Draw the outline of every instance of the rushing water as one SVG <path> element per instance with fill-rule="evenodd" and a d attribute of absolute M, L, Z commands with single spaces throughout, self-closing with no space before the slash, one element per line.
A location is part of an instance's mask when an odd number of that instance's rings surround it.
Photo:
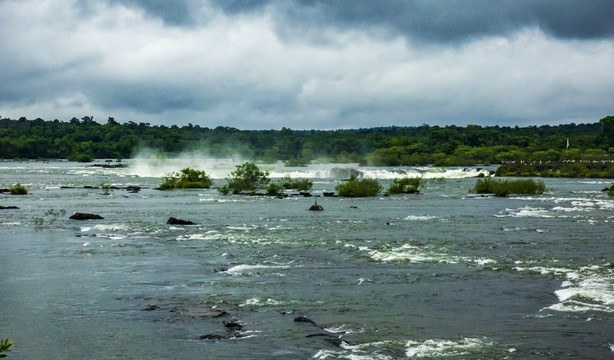
<path fill-rule="evenodd" d="M 549 193 L 533 197 L 493 198 L 470 194 L 478 169 L 405 168 L 401 169 L 365 168 L 362 175 L 379 178 L 384 187 L 402 173 L 446 180 L 429 180 L 421 194 L 359 199 L 315 197 L 323 212 L 308 212 L 315 198 L 289 197 L 285 199 L 220 195 L 215 189 L 170 191 L 153 190 L 161 181 L 154 164 L 138 164 L 122 169 L 94 168 L 75 163 L 5 162 L 0 163 L 0 189 L 20 182 L 30 189 L 29 196 L 0 195 L 0 205 L 20 208 L 0 211 L 0 337 L 15 341 L 10 359 L 375 359 L 436 358 L 489 359 L 601 359 L 614 357 L 614 201 L 601 191 L 610 181 L 578 179 L 544 179 Z M 315 181 L 314 196 L 330 190 L 349 172 L 343 164 L 302 169 L 271 168 L 272 176 L 310 176 Z M 100 189 L 83 189 L 105 183 L 121 187 L 136 185 L 145 187 L 138 194 L 118 189 L 105 196 Z M 105 220 L 76 221 L 67 219 L 74 211 L 101 214 Z M 217 175 L 216 187 L 233 166 L 209 168 L 192 164 Z M 197 222 L 194 226 L 166 225 L 169 216 Z M 314 323 L 293 321 L 302 315 Z"/>

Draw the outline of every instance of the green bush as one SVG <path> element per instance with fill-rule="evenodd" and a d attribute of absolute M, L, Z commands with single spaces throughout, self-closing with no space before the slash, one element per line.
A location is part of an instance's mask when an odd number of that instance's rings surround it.
<path fill-rule="evenodd" d="M 18 183 L 19 184 L 14 185 L 13 187 L 9 188 L 9 193 L 13 195 L 24 195 L 28 194 L 28 190 L 25 187 Z"/>
<path fill-rule="evenodd" d="M 285 189 L 291 189 L 299 191 L 307 191 L 312 189 L 313 185 L 313 181 L 309 179 L 293 179 L 287 174 L 283 179 L 282 177 L 281 186 Z"/>
<path fill-rule="evenodd" d="M 274 196 L 276 196 L 282 193 L 284 189 L 285 188 L 281 185 L 276 183 L 270 183 L 267 189 L 267 195 Z"/>
<path fill-rule="evenodd" d="M 424 179 L 418 177 L 412 178 L 405 177 L 400 179 L 396 178 L 390 186 L 384 195 L 399 194 L 404 194 L 419 193 L 419 189 L 424 185 Z"/>
<path fill-rule="evenodd" d="M 349 180 L 345 183 L 340 184 L 335 187 L 340 197 L 372 197 L 376 196 L 382 189 L 382 187 L 376 179 L 364 179 L 358 180 L 356 176 L 352 175 Z"/>
<path fill-rule="evenodd" d="M 248 162 L 236 166 L 236 170 L 231 173 L 227 180 L 227 184 L 218 189 L 224 196 L 230 192 L 237 194 L 243 191 L 248 191 L 253 192 L 258 188 L 266 188 L 270 182 L 269 173 L 268 171 L 261 171 L 253 162 Z"/>
<path fill-rule="evenodd" d="M 164 177 L 164 182 L 160 186 L 160 188 L 166 190 L 192 188 L 208 188 L 212 185 L 212 180 L 204 171 L 188 168 L 184 168 L 177 173 L 173 172 Z"/>
<path fill-rule="evenodd" d="M 479 178 L 477 181 L 473 190 L 477 194 L 493 194 L 498 197 L 505 197 L 511 194 L 530 195 L 542 194 L 547 190 L 542 180 L 535 181 L 532 179 L 510 180 L 503 180 L 488 178 Z"/>

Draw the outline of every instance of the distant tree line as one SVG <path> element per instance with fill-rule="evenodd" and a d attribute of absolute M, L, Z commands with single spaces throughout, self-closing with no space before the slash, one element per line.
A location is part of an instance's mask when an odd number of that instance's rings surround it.
<path fill-rule="evenodd" d="M 57 120 L 47 121 L 39 118 L 30 120 L 23 117 L 17 120 L 5 118 L 0 119 L 0 159 L 52 159 L 65 158 L 84 161 L 94 158 L 129 158 L 142 148 L 149 148 L 172 154 L 188 151 L 201 151 L 210 156 L 222 158 L 234 155 L 261 162 L 285 161 L 287 165 L 298 166 L 314 161 L 386 166 L 404 166 L 432 164 L 446 166 L 458 166 L 482 164 L 497 164 L 510 161 L 541 162 L 570 160 L 605 159 L 614 152 L 614 116 L 608 116 L 595 123 L 517 127 L 469 125 L 465 127 L 453 126 L 382 127 L 378 128 L 327 131 L 323 130 L 244 130 L 220 126 L 213 129 L 190 124 L 182 127 L 129 122 L 120 123 L 110 116 L 104 124 L 96 122 L 91 115 L 80 119 L 74 118 L 67 122 Z"/>

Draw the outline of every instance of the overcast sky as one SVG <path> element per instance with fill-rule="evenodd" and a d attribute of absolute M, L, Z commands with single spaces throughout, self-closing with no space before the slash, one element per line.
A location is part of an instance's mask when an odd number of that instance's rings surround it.
<path fill-rule="evenodd" d="M 74 117 L 90 116 L 104 124 L 109 116 L 120 122 L 236 127 L 242 129 L 327 129 L 383 126 L 456 125 L 535 125 L 569 123 L 591 123 L 614 113 L 614 2 L 610 0 L 385 0 L 278 0 L 0 0 L 0 116 L 69 120 Z"/>

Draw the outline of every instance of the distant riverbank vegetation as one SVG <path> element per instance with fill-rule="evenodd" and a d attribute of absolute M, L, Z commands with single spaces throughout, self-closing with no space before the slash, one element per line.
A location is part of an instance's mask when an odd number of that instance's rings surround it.
<path fill-rule="evenodd" d="M 614 116 L 607 116 L 595 123 L 519 127 L 481 126 L 428 126 L 333 130 L 241 130 L 229 127 L 208 128 L 190 124 L 186 126 L 155 126 L 148 123 L 121 123 L 110 117 L 101 125 L 90 116 L 66 121 L 21 118 L 17 120 L 0 118 L 0 157 L 4 159 L 67 159 L 86 162 L 102 158 L 130 158 L 141 149 L 154 149 L 170 156 L 189 151 L 197 151 L 214 158 L 238 157 L 262 163 L 282 161 L 288 166 L 301 166 L 314 162 L 357 163 L 374 166 L 418 166 L 432 164 L 438 166 L 464 166 L 498 164 L 519 164 L 528 165 L 598 162 L 603 166 L 602 171 L 590 173 L 602 177 L 613 177 L 614 145 Z M 538 171 L 522 168 L 518 174 L 542 175 Z M 575 171 L 584 174 L 585 170 L 564 170 L 559 176 L 573 175 Z"/>

